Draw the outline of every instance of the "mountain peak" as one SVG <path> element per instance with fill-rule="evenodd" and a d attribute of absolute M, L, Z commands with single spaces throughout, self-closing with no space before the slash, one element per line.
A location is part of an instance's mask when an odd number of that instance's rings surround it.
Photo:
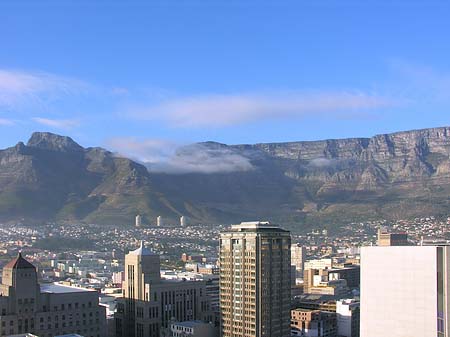
<path fill-rule="evenodd" d="M 28 142 L 26 146 L 32 147 L 55 151 L 71 152 L 76 151 L 76 152 L 83 151 L 83 147 L 76 143 L 72 138 L 55 134 L 48 132 L 34 132 Z"/>

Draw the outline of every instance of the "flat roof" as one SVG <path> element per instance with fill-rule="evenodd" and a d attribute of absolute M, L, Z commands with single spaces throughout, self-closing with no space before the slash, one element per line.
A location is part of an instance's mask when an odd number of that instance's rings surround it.
<path fill-rule="evenodd" d="M 195 320 L 191 321 L 186 321 L 182 322 L 172 323 L 172 325 L 176 326 L 191 327 L 189 328 L 201 325 L 210 324 L 205 322 L 204 322 L 200 320 Z"/>
<path fill-rule="evenodd" d="M 282 229 L 279 225 L 271 224 L 270 222 L 264 221 L 256 221 L 252 222 L 242 222 L 238 224 L 231 225 L 231 228 L 222 232 L 223 233 L 250 232 L 254 233 L 261 232 L 283 232 L 288 233 L 289 231 Z"/>
<path fill-rule="evenodd" d="M 266 221 L 253 221 L 251 222 L 241 222 L 240 224 L 232 225 L 232 229 L 248 229 L 267 228 L 278 228 L 280 227 L 276 225 L 272 225 L 270 222 Z"/>
<path fill-rule="evenodd" d="M 72 293 L 89 292 L 96 291 L 94 290 L 77 287 L 63 285 L 59 284 L 51 283 L 49 284 L 41 284 L 40 287 L 41 293 Z"/>

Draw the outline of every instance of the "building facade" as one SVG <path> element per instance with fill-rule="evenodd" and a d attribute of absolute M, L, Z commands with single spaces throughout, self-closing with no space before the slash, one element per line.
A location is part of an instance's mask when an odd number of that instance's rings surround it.
<path fill-rule="evenodd" d="M 340 337 L 360 337 L 360 303 L 353 299 L 344 299 L 336 302 L 337 328 L 337 335 Z"/>
<path fill-rule="evenodd" d="M 220 240 L 220 290 L 221 332 L 223 337 L 285 337 L 290 336 L 290 321 L 291 255 L 290 251 L 291 241 L 289 232 L 267 222 L 245 222 L 238 225 L 233 225 L 230 230 L 221 233 Z"/>
<path fill-rule="evenodd" d="M 381 336 L 400 337 L 420 336 L 425 337 L 448 337 L 450 317 L 449 304 L 449 299 L 450 246 L 401 246 L 375 247 L 363 247 L 361 253 L 361 337 L 377 337 Z"/>
<path fill-rule="evenodd" d="M 299 308 L 291 311 L 291 335 L 301 337 L 337 337 L 337 326 L 336 313 L 318 310 L 304 309 Z"/>
<path fill-rule="evenodd" d="M 38 284 L 36 268 L 19 254 L 18 256 L 3 267 L 2 283 L 0 287 L 0 336 L 30 333 L 43 337 L 50 337 L 72 333 L 76 333 L 88 337 L 101 337 L 106 336 L 106 308 L 99 305 L 98 292 L 74 287 L 65 286 L 57 284 Z"/>
<path fill-rule="evenodd" d="M 163 280 L 160 276 L 160 259 L 158 255 L 145 248 L 142 243 L 140 247 L 125 256 L 125 280 L 123 284 L 123 298 L 119 299 L 115 316 L 116 337 L 158 337 L 162 335 L 170 335 L 170 326 L 172 322 L 199 320 L 209 321 L 213 320 L 206 288 L 206 282 L 198 281 Z"/>
<path fill-rule="evenodd" d="M 377 245 L 380 246 L 406 246 L 409 244 L 408 241 L 408 236 L 406 232 L 399 232 L 393 233 L 389 232 L 387 228 L 385 227 L 381 227 L 378 229 L 377 238 Z"/>
<path fill-rule="evenodd" d="M 214 324 L 201 321 L 189 321 L 185 322 L 179 322 L 171 324 L 171 337 L 218 337 L 219 333 L 218 327 L 215 327 Z"/>
<path fill-rule="evenodd" d="M 306 249 L 305 247 L 298 244 L 292 244 L 291 247 L 291 265 L 296 267 L 295 268 L 295 278 L 303 278 L 304 262 L 305 264 L 306 256 Z"/>
<path fill-rule="evenodd" d="M 135 227 L 142 227 L 142 216 L 140 215 L 136 215 L 135 220 Z"/>

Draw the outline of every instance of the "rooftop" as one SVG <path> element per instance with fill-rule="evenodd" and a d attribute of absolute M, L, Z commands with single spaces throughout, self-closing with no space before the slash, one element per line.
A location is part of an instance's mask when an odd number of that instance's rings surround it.
<path fill-rule="evenodd" d="M 210 324 L 205 322 L 204 322 L 200 320 L 195 320 L 191 321 L 188 321 L 173 323 L 173 325 L 178 326 L 186 327 L 191 328 L 197 326 L 203 325 L 206 324 Z"/>
<path fill-rule="evenodd" d="M 17 257 L 12 260 L 5 265 L 4 268 L 21 269 L 35 269 L 35 267 L 29 262 L 25 259 L 23 258 L 21 253 L 19 253 Z"/>
<path fill-rule="evenodd" d="M 42 284 L 40 285 L 41 293 L 74 293 L 91 292 L 96 290 L 91 290 L 83 288 L 76 287 L 63 285 L 54 283 L 50 283 L 48 284 Z"/>
<path fill-rule="evenodd" d="M 143 241 L 140 242 L 140 247 L 137 249 L 133 251 L 130 251 L 129 254 L 145 256 L 157 255 L 157 254 L 153 252 L 149 249 L 145 247 Z"/>
<path fill-rule="evenodd" d="M 266 221 L 255 221 L 251 222 L 241 222 L 240 224 L 232 225 L 231 228 L 232 231 L 237 231 L 254 230 L 263 229 L 276 230 L 280 230 L 281 228 L 277 225 L 271 224 L 270 222 Z"/>

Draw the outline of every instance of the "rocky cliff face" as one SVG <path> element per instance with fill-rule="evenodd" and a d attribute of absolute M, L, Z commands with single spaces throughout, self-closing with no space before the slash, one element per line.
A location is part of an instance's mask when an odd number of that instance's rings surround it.
<path fill-rule="evenodd" d="M 34 133 L 26 145 L 21 143 L 0 152 L 0 218 L 5 219 L 61 219 L 116 223 L 131 223 L 134 215 L 138 213 L 146 215 L 148 222 L 160 214 L 172 220 L 183 214 L 196 221 L 213 222 L 228 222 L 265 218 L 289 224 L 328 224 L 381 217 L 388 219 L 430 214 L 443 215 L 450 211 L 450 128 L 444 127 L 382 135 L 369 138 L 229 146 L 210 142 L 202 144 L 201 148 L 217 152 L 217 156 L 224 152 L 245 158 L 252 166 L 251 170 L 231 172 L 167 174 L 163 173 L 149 173 L 145 167 L 128 159 L 114 156 L 111 152 L 100 148 L 83 148 L 69 138 L 46 133 Z"/>
<path fill-rule="evenodd" d="M 47 133 L 34 133 L 27 144 L 20 143 L 13 147 L 0 152 L 0 219 L 14 219 L 49 220 L 54 219 L 77 220 L 82 219 L 87 220 L 100 218 L 108 222 L 122 221 L 122 215 L 137 211 L 139 203 L 136 199 L 145 201 L 140 207 L 146 209 L 146 202 L 156 198 L 151 191 L 151 178 L 145 167 L 130 160 L 114 156 L 111 152 L 98 148 L 84 149 L 70 138 Z"/>

